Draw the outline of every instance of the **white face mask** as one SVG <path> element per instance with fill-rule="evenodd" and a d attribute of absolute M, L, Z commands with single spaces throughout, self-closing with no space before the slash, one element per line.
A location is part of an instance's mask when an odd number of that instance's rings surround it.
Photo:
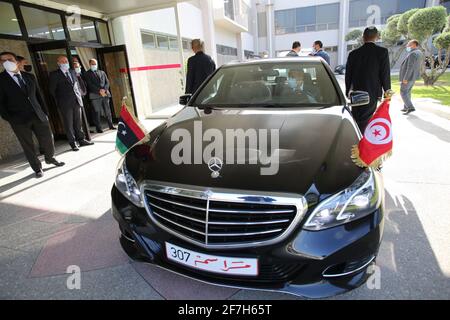
<path fill-rule="evenodd" d="M 96 72 L 98 70 L 98 66 L 96 65 L 91 65 L 90 68 L 93 72 Z"/>
<path fill-rule="evenodd" d="M 62 71 L 63 70 L 65 72 L 69 70 L 70 69 L 70 65 L 67 63 L 65 64 L 61 64 L 59 65 Z"/>
<path fill-rule="evenodd" d="M 75 68 L 75 72 L 78 74 L 81 74 L 81 68 Z"/>
<path fill-rule="evenodd" d="M 17 69 L 17 64 L 13 62 L 9 61 L 5 61 L 3 64 L 4 69 L 10 72 L 15 72 Z"/>

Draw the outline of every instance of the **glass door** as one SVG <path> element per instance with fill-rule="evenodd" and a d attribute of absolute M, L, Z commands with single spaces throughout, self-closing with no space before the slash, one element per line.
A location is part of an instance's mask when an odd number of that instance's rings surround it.
<path fill-rule="evenodd" d="M 110 89 L 112 97 L 112 116 L 117 120 L 120 116 L 120 112 L 123 98 L 126 98 L 126 103 L 131 110 L 137 115 L 134 96 L 130 74 L 130 71 L 126 49 L 124 45 L 110 47 L 97 49 L 98 56 L 100 65 L 107 74 L 110 82 Z"/>

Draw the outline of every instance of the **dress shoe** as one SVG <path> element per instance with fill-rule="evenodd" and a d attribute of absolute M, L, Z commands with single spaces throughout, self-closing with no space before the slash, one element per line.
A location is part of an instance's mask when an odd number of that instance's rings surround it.
<path fill-rule="evenodd" d="M 111 127 L 109 127 L 109 129 L 114 131 L 117 130 L 117 127 L 113 126 Z"/>
<path fill-rule="evenodd" d="M 86 140 L 82 140 L 78 142 L 79 146 L 81 147 L 94 145 L 94 143 Z"/>
<path fill-rule="evenodd" d="M 415 108 L 412 108 L 408 109 L 405 113 L 404 111 L 404 115 L 409 115 L 411 113 L 416 111 L 416 109 Z"/>
<path fill-rule="evenodd" d="M 97 131 L 96 129 L 97 133 L 101 134 L 99 133 L 103 133 L 105 132 L 101 129 L 97 129 Z"/>
<path fill-rule="evenodd" d="M 80 150 L 79 149 L 78 147 L 75 143 L 71 143 L 70 146 L 72 150 L 72 151 L 76 152 Z"/>
<path fill-rule="evenodd" d="M 57 167 L 61 167 L 65 165 L 65 163 L 64 162 L 60 162 L 58 161 L 54 158 L 47 160 L 45 160 L 45 163 L 50 165 L 51 164 L 56 166 Z"/>
<path fill-rule="evenodd" d="M 38 179 L 42 178 L 44 176 L 44 172 L 41 170 L 36 172 L 35 173 L 35 177 Z"/>
<path fill-rule="evenodd" d="M 409 109 L 405 107 L 400 111 L 403 112 L 407 112 L 408 110 Z"/>

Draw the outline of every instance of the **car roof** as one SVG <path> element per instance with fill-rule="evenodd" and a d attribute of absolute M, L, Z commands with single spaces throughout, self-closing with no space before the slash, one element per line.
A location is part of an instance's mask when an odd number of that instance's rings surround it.
<path fill-rule="evenodd" d="M 275 63 L 279 64 L 286 63 L 286 64 L 296 62 L 311 62 L 322 63 L 322 58 L 318 57 L 308 57 L 310 56 L 304 57 L 299 57 L 301 56 L 297 57 L 286 57 L 278 58 L 260 59 L 241 61 L 232 61 L 222 66 L 225 67 L 239 66 L 252 65 L 257 65 L 269 63 Z"/>

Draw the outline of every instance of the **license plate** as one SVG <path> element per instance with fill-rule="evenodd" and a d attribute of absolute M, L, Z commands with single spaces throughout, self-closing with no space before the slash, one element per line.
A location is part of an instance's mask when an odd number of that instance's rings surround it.
<path fill-rule="evenodd" d="M 251 276 L 258 276 L 258 260 L 253 258 L 225 257 L 201 253 L 186 249 L 180 247 L 166 242 L 165 244 L 166 248 L 166 254 L 168 259 L 182 265 L 192 267 L 190 268 L 221 274 Z"/>

